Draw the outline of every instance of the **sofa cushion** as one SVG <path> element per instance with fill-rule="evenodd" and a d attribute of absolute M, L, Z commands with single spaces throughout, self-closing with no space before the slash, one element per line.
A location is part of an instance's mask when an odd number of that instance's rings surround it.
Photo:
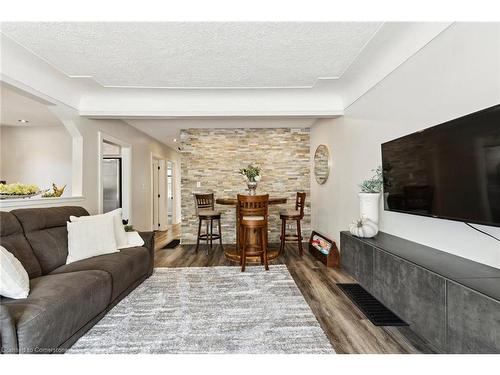
<path fill-rule="evenodd" d="M 80 216 L 88 215 L 88 213 L 83 207 L 66 206 L 62 207 L 39 208 L 29 209 L 20 209 L 11 211 L 19 221 L 24 229 L 25 235 L 33 251 L 39 262 L 43 276 L 56 268 L 66 263 L 66 259 L 68 254 L 68 247 L 67 224 L 71 215 Z"/>
<path fill-rule="evenodd" d="M 52 271 L 51 274 L 57 274 L 87 270 L 100 270 L 108 272 L 112 279 L 112 294 L 111 301 L 112 301 L 134 283 L 142 277 L 147 275 L 149 271 L 150 258 L 149 251 L 143 247 L 132 247 L 134 248 L 123 249 L 116 253 L 102 255 L 85 259 L 61 266 Z"/>
<path fill-rule="evenodd" d="M 70 221 L 73 222 L 92 220 L 98 220 L 103 217 L 111 217 L 113 222 L 113 231 L 116 244 L 118 248 L 125 248 L 128 242 L 127 233 L 124 228 L 122 220 L 122 208 L 119 208 L 103 214 L 97 215 L 77 217 L 72 215 L 70 217 Z"/>
<path fill-rule="evenodd" d="M 68 239 L 68 255 L 66 260 L 66 264 L 96 256 L 118 252 L 114 231 L 114 217 L 107 215 L 88 216 L 94 218 L 90 220 L 81 220 L 67 223 Z"/>
<path fill-rule="evenodd" d="M 4 247 L 16 257 L 20 261 L 30 278 L 40 277 L 42 273 L 40 264 L 34 253 L 23 232 L 23 228 L 17 218 L 10 212 L 6 212 L 0 211 L 0 245 Z"/>
<path fill-rule="evenodd" d="M 26 298 L 29 293 L 29 276 L 19 260 L 10 252 L 0 245 L 0 296 L 3 296 L 15 299 Z"/>
<path fill-rule="evenodd" d="M 110 300 L 111 292 L 111 278 L 107 272 L 92 270 L 63 274 L 41 276 L 30 281 L 31 294 L 25 299 L 14 300 L 2 298 L 2 305 L 8 309 L 16 324 L 19 349 L 20 353 L 33 351 L 50 352 L 62 344 L 83 326 L 106 308 Z"/>

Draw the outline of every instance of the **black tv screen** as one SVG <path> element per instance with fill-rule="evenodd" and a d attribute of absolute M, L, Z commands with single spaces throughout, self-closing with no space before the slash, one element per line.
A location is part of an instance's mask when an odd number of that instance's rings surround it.
<path fill-rule="evenodd" d="M 382 152 L 384 187 L 384 204 L 386 210 L 495 226 L 500 226 L 500 104 L 486 109 L 382 144 Z"/>

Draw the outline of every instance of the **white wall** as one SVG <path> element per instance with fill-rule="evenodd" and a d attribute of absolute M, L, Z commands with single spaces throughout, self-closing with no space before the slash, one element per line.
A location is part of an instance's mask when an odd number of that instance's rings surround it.
<path fill-rule="evenodd" d="M 132 202 L 130 222 L 139 230 L 152 230 L 152 173 L 151 154 L 175 162 L 177 173 L 175 179 L 175 198 L 180 205 L 180 161 L 179 154 L 164 144 L 120 120 L 94 120 L 81 117 L 72 109 L 60 105 L 52 109 L 68 127 L 68 124 L 81 135 L 83 142 L 83 153 L 78 158 L 83 157 L 82 190 L 83 201 L 75 203 L 84 207 L 92 214 L 98 213 L 99 199 L 98 172 L 99 158 L 99 132 L 117 139 L 131 146 L 132 158 L 132 176 L 131 197 Z M 54 182 L 59 185 L 67 182 L 70 187 L 72 180 L 72 138 L 64 127 L 42 127 L 30 129 L 22 128 L 18 131 L 12 131 L 12 127 L 2 126 L 1 178 L 9 181 L 32 182 L 44 187 Z M 36 208 L 35 202 L 23 201 L 16 205 L 1 208 L 7 210 L 23 207 L 25 203 Z M 174 214 L 174 223 L 179 221 L 180 209 Z M 71 188 L 63 196 L 71 198 Z M 53 206 L 62 205 L 58 202 L 52 202 Z M 42 206 L 47 206 L 47 202 L 40 202 Z M 27 172 L 23 175 L 18 172 L 23 170 Z M 22 130 L 32 130 L 27 133 Z M 68 201 L 64 204 L 74 204 Z"/>
<path fill-rule="evenodd" d="M 41 189 L 51 188 L 53 183 L 60 187 L 67 185 L 63 196 L 67 197 L 71 196 L 72 169 L 72 138 L 63 126 L 44 127 L 40 126 L 7 126 L 1 125 L 0 130 L 1 145 L 0 178 L 8 183 L 20 182 L 37 184 Z"/>
<path fill-rule="evenodd" d="M 99 188 L 98 184 L 99 144 L 99 131 L 131 146 L 132 158 L 132 179 L 131 193 L 132 197 L 131 222 L 137 230 L 151 230 L 152 220 L 152 166 L 151 155 L 153 155 L 177 162 L 179 161 L 178 154 L 170 148 L 146 134 L 120 120 L 100 120 L 88 119 L 80 116 L 72 109 L 60 105 L 52 111 L 65 123 L 72 123 L 81 135 L 83 140 L 83 191 L 84 201 L 83 206 L 92 214 L 98 213 Z"/>
<path fill-rule="evenodd" d="M 152 177 L 151 153 L 169 160 L 177 161 L 177 153 L 144 133 L 119 120 L 93 120 L 81 118 L 75 118 L 75 123 L 82 134 L 84 143 L 83 178 L 83 194 L 85 198 L 84 206 L 92 213 L 96 213 L 98 208 L 98 171 L 97 167 L 99 162 L 98 153 L 98 132 L 100 131 L 131 145 L 132 151 L 132 193 L 131 222 L 137 230 L 151 230 L 152 208 L 152 190 L 151 175 Z"/>
<path fill-rule="evenodd" d="M 350 222 L 358 216 L 358 183 L 371 175 L 370 170 L 381 164 L 380 144 L 403 135 L 500 103 L 500 24 L 476 23 L 456 23 L 449 28 L 345 110 L 344 118 L 320 120 L 311 127 L 311 156 L 318 144 L 325 143 L 330 147 L 333 155 L 333 166 L 330 178 L 325 185 L 319 186 L 313 178 L 311 185 L 312 207 L 312 228 L 339 241 L 339 231 L 347 229 Z M 463 223 L 383 211 L 381 203 L 381 230 L 416 242 L 500 268 L 500 243 L 469 228 Z M 478 226 L 494 235 L 500 236 L 500 228 Z"/>

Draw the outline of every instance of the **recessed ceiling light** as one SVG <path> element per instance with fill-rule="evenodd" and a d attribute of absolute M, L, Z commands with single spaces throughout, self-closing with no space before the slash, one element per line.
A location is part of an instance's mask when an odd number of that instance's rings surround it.
<path fill-rule="evenodd" d="M 175 137 L 173 140 L 174 143 L 178 141 L 177 140 Z"/>
<path fill-rule="evenodd" d="M 19 119 L 18 122 L 23 123 L 29 123 L 29 120 L 23 119 Z"/>

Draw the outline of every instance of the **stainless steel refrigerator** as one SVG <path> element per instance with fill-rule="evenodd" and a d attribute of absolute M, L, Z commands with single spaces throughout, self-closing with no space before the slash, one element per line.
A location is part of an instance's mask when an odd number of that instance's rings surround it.
<path fill-rule="evenodd" d="M 116 209 L 122 207 L 121 180 L 121 158 L 104 158 L 102 161 L 102 173 L 103 195 L 103 212 L 105 213 Z"/>

